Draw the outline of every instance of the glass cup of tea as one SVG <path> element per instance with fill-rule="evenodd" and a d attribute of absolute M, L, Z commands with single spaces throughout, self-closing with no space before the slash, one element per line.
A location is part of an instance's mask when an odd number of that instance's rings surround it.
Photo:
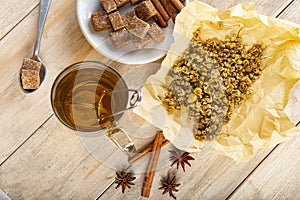
<path fill-rule="evenodd" d="M 97 133 L 102 131 L 124 152 L 130 154 L 136 151 L 134 144 L 126 132 L 118 123 L 118 121 L 124 112 L 137 106 L 141 100 L 141 92 L 137 90 L 128 89 L 127 85 L 123 78 L 115 69 L 108 65 L 97 61 L 82 61 L 74 64 L 68 67 L 60 73 L 54 82 L 51 92 L 51 104 L 55 114 L 60 121 L 66 126 L 70 128 L 84 133 L 89 132 Z"/>

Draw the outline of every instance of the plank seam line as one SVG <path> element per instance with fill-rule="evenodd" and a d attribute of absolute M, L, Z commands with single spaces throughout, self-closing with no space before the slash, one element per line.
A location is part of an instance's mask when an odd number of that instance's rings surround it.
<path fill-rule="evenodd" d="M 254 172 L 273 152 L 280 144 L 278 144 L 265 156 L 251 172 L 242 180 L 244 181 L 241 181 L 233 191 L 225 198 L 226 200 L 230 199 L 233 195 L 247 180 Z M 276 18 L 280 17 L 284 11 L 286 11 L 287 7 L 288 9 L 294 1 L 295 0 L 292 0 L 288 5 L 279 12 L 276 16 Z M 297 128 L 300 123 L 300 121 L 295 125 Z"/>
<path fill-rule="evenodd" d="M 28 17 L 39 5 L 39 3 L 31 9 L 23 18 L 20 18 L 22 19 L 18 21 L 12 28 L 7 31 L 8 32 L 4 34 L 0 39 L 1 42 L 9 33 L 11 33 L 22 21 L 23 23 L 24 19 Z"/>
<path fill-rule="evenodd" d="M 249 177 L 257 168 L 258 167 L 260 166 L 263 161 L 264 163 L 264 160 L 268 158 L 271 153 L 279 146 L 279 144 L 275 146 L 267 155 L 267 156 L 264 157 L 259 163 L 247 176 L 231 193 L 225 198 L 226 200 L 230 198 L 238 189 Z M 290 3 L 277 14 L 276 17 L 277 18 L 294 2 L 294 0 L 292 0 Z M 102 194 L 106 193 L 108 189 L 112 186 L 112 183 L 110 183 L 107 187 L 101 194 L 101 195 L 96 198 L 96 200 L 101 199 L 99 198 L 103 195 Z M 296 125 L 297 127 L 300 123 L 300 120 Z"/>
<path fill-rule="evenodd" d="M 289 4 L 278 13 L 276 17 L 277 19 L 281 14 L 282 16 L 282 13 L 286 11 L 286 9 L 290 7 L 292 3 L 293 5 L 294 1 L 295 0 L 292 0 Z"/>
<path fill-rule="evenodd" d="M 230 199 L 233 195 L 240 187 L 254 172 L 273 152 L 280 144 L 277 144 L 265 157 L 264 159 L 260 161 L 258 165 L 254 168 L 236 188 L 225 198 L 226 200 Z M 294 126 L 299 127 L 300 125 L 300 121 Z"/>
<path fill-rule="evenodd" d="M 246 181 L 254 172 L 272 153 L 279 145 L 278 143 L 262 160 L 256 165 L 258 166 L 255 166 L 253 170 L 243 179 L 244 180 L 240 182 L 235 188 L 225 199 L 228 200 L 232 197 L 235 192 L 243 185 Z"/>
<path fill-rule="evenodd" d="M 229 199 L 234 193 L 246 180 L 256 169 L 271 153 L 276 149 L 274 148 L 278 148 L 276 147 L 280 145 L 279 144 L 273 148 L 271 152 L 269 152 L 269 154 L 254 168 L 242 182 L 236 187 L 234 191 L 227 196 L 226 199 Z M 106 193 L 109 188 L 113 185 L 114 181 L 110 183 L 103 191 L 96 199 L 97 200 L 99 200 L 104 193 Z M 300 124 L 300 120 L 296 125 L 297 128 Z"/>
<path fill-rule="evenodd" d="M 51 114 L 36 130 L 28 137 L 17 147 L 14 151 L 10 154 L 9 155 L 1 164 L 0 162 L 0 167 L 11 157 L 27 142 L 40 128 L 44 125 L 52 118 L 54 114 Z"/>

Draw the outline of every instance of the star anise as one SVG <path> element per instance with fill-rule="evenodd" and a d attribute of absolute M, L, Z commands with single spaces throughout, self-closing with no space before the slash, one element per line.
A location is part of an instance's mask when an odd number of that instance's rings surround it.
<path fill-rule="evenodd" d="M 175 188 L 178 187 L 182 184 L 175 183 L 176 181 L 176 176 L 174 176 L 171 180 L 169 175 L 168 173 L 167 180 L 160 180 L 162 184 L 162 186 L 158 189 L 162 189 L 164 190 L 162 194 L 164 194 L 168 192 L 169 192 L 169 196 L 174 198 L 175 200 L 176 198 L 173 193 L 173 191 L 176 192 L 180 191 L 179 190 Z"/>
<path fill-rule="evenodd" d="M 126 187 L 130 188 L 132 187 L 130 186 L 135 184 L 131 182 L 137 178 L 135 177 L 133 177 L 131 173 L 127 173 L 124 171 L 120 171 L 122 172 L 116 172 L 117 177 L 115 177 L 115 183 L 117 184 L 116 189 L 121 186 L 122 186 L 122 193 L 124 193 L 124 192 L 126 188 Z"/>
<path fill-rule="evenodd" d="M 176 162 L 177 164 L 177 170 L 179 166 L 179 164 L 180 164 L 184 172 L 185 172 L 185 164 L 189 165 L 191 168 L 191 163 L 190 165 L 189 160 L 195 160 L 194 158 L 190 156 L 188 152 L 183 151 L 179 150 L 171 150 L 169 151 L 171 154 L 170 161 L 172 161 L 171 168 Z"/>

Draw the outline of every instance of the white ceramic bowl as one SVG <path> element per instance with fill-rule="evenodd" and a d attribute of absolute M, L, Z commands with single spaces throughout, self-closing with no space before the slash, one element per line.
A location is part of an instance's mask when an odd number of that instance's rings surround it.
<path fill-rule="evenodd" d="M 76 7 L 77 16 L 78 22 L 83 34 L 89 43 L 99 52 L 110 59 L 115 60 L 122 63 L 129 64 L 142 64 L 151 62 L 157 60 L 163 56 L 164 56 L 173 41 L 172 35 L 174 24 L 170 18 L 167 28 L 162 29 L 165 34 L 165 39 L 160 45 L 155 45 L 153 41 L 150 45 L 142 49 L 136 49 L 132 43 L 118 49 L 114 47 L 109 37 L 109 32 L 113 30 L 102 31 L 98 32 L 94 31 L 90 21 L 91 14 L 98 11 L 102 10 L 99 0 L 77 0 Z M 121 15 L 132 10 L 133 8 L 129 2 L 123 7 L 119 9 Z"/>

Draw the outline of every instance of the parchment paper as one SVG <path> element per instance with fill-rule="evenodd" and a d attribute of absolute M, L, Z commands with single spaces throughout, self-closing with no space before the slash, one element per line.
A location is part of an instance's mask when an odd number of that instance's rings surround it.
<path fill-rule="evenodd" d="M 290 22 L 265 16 L 258 14 L 252 4 L 239 4 L 225 11 L 220 11 L 206 4 L 197 1 L 193 1 L 186 6 L 177 17 L 174 30 L 174 41 L 163 62 L 160 70 L 154 75 L 149 77 L 145 85 L 142 89 L 143 100 L 141 104 L 133 111 L 164 131 L 165 137 L 173 143 L 177 148 L 191 152 L 207 150 L 230 157 L 236 161 L 240 162 L 249 160 L 254 154 L 263 149 L 269 148 L 299 133 L 300 131 L 289 119 L 284 110 L 287 104 L 289 95 L 292 88 L 300 79 L 298 72 L 300 69 L 300 41 L 299 26 Z M 257 92 L 241 104 L 243 105 L 233 111 L 234 113 L 230 122 L 223 127 L 221 135 L 212 141 L 208 141 L 200 142 L 194 139 L 193 126 L 193 121 L 187 119 L 187 113 L 178 111 L 168 115 L 158 96 L 165 96 L 167 84 L 165 78 L 167 74 L 179 55 L 181 55 L 188 46 L 194 32 L 198 27 L 202 27 L 202 39 L 215 38 L 224 39 L 225 36 L 231 33 L 236 33 L 241 29 L 240 34 L 245 44 L 251 46 L 255 43 L 261 43 L 267 47 L 265 53 L 266 57 L 262 63 L 265 68 L 259 80 L 255 82 L 253 86 Z"/>

